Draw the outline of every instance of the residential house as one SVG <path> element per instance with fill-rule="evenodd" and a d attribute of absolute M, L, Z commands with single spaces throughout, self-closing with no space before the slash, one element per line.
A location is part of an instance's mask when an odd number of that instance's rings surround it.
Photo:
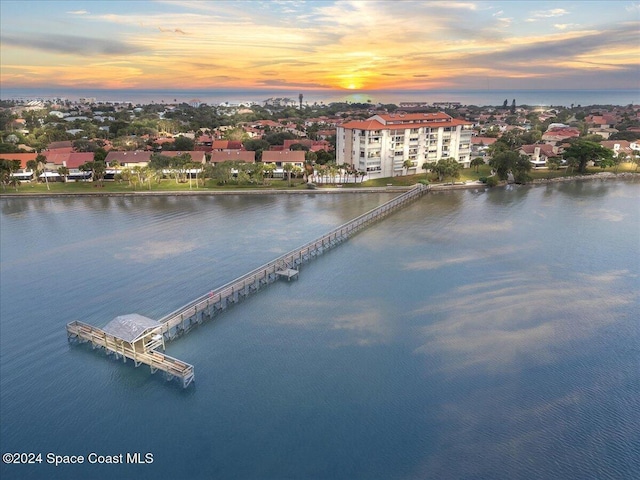
<path fill-rule="evenodd" d="M 284 150 L 290 150 L 292 145 L 299 144 L 300 144 L 310 149 L 313 145 L 313 141 L 309 139 L 285 139 L 283 143 Z"/>
<path fill-rule="evenodd" d="M 203 134 L 195 139 L 195 149 L 198 151 L 211 152 L 213 148 L 214 139 L 212 135 Z"/>
<path fill-rule="evenodd" d="M 147 166 L 151 158 L 152 152 L 148 151 L 139 151 L 110 151 L 105 158 L 105 162 L 110 166 L 114 165 L 116 161 L 119 166 L 123 168 L 132 168 L 137 166 L 142 167 Z"/>
<path fill-rule="evenodd" d="M 552 158 L 559 157 L 559 148 L 550 144 L 531 144 L 521 146 L 519 153 L 528 157 L 533 167 L 538 168 L 545 167 L 547 159 Z"/>
<path fill-rule="evenodd" d="M 590 115 L 585 118 L 584 121 L 589 124 L 593 124 L 601 128 L 609 128 L 616 124 L 617 122 L 615 115 L 609 114 L 605 114 L 601 115 Z"/>
<path fill-rule="evenodd" d="M 27 181 L 32 180 L 35 172 L 27 167 L 27 163 L 32 160 L 35 161 L 38 154 L 34 152 L 35 153 L 0 153 L 0 159 L 10 161 L 16 161 L 16 160 L 20 162 L 20 168 L 11 175 L 16 178 L 22 181 Z"/>
<path fill-rule="evenodd" d="M 579 137 L 580 135 L 580 130 L 577 128 L 564 125 L 560 124 L 551 124 L 548 128 L 546 132 L 542 136 L 542 141 L 549 143 L 554 143 L 562 141 L 567 139 Z"/>
<path fill-rule="evenodd" d="M 212 145 L 212 151 L 228 151 L 243 150 L 244 148 L 241 141 L 221 140 L 215 140 Z"/>
<path fill-rule="evenodd" d="M 263 130 L 255 128 L 248 126 L 244 126 L 242 127 L 245 133 L 252 139 L 261 139 L 264 133 Z"/>
<path fill-rule="evenodd" d="M 634 154 L 640 154 L 640 145 L 635 142 L 630 142 L 626 140 L 606 140 L 599 143 L 606 148 L 612 150 L 614 154 L 614 158 L 618 158 L 621 154 L 628 158 Z"/>
<path fill-rule="evenodd" d="M 471 139 L 471 157 L 485 156 L 487 152 L 488 147 L 492 145 L 497 141 L 496 137 L 473 136 Z"/>
<path fill-rule="evenodd" d="M 65 151 L 69 152 L 73 150 L 73 142 L 70 140 L 64 140 L 60 142 L 50 142 L 47 146 L 47 150 L 50 150 L 65 149 Z"/>
<path fill-rule="evenodd" d="M 604 127 L 599 126 L 597 127 L 592 127 L 588 129 L 588 133 L 591 134 L 600 135 L 604 140 L 608 139 L 614 134 L 619 132 L 618 130 L 614 128 Z"/>
<path fill-rule="evenodd" d="M 280 177 L 284 175 L 284 170 L 283 168 L 285 164 L 292 164 L 301 168 L 304 168 L 305 158 L 305 151 L 301 150 L 294 151 L 288 150 L 284 150 L 280 151 L 264 151 L 262 155 L 262 162 L 266 164 L 273 164 L 277 167 L 274 171 L 274 177 Z"/>
<path fill-rule="evenodd" d="M 80 170 L 80 166 L 86 163 L 94 161 L 94 152 L 57 152 L 57 150 L 42 152 L 47 160 L 47 169 L 51 170 L 48 174 L 49 179 L 58 180 L 63 180 L 62 176 L 58 172 L 58 168 L 65 167 L 69 170 L 66 180 L 71 181 L 87 180 L 91 178 L 91 173 Z"/>

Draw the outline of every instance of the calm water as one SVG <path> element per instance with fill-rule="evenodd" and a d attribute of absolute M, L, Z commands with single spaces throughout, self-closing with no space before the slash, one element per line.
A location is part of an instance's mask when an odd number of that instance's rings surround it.
<path fill-rule="evenodd" d="M 627 105 L 640 103 L 640 89 L 622 90 L 497 90 L 493 89 L 479 90 L 352 91 L 336 90 L 287 91 L 279 90 L 109 90 L 49 89 L 17 89 L 5 88 L 0 93 L 2 99 L 65 98 L 76 100 L 80 98 L 94 98 L 99 101 L 109 101 L 130 102 L 136 104 L 190 102 L 194 99 L 210 104 L 250 102 L 261 103 L 270 97 L 286 97 L 298 102 L 298 94 L 304 93 L 303 101 L 309 104 L 338 102 L 398 104 L 402 102 L 458 102 L 468 105 L 502 105 L 506 98 L 510 106 L 514 98 L 518 105 L 553 105 L 557 106 L 584 105 Z"/>
<path fill-rule="evenodd" d="M 64 325 L 76 318 L 101 326 L 118 314 L 136 312 L 156 318 L 211 289 L 311 239 L 390 198 L 386 194 L 172 198 L 1 199 L 0 447 L 3 452 L 36 452 L 66 455 L 153 453 L 151 465 L 1 465 L 3 479 L 286 479 L 640 479 L 640 183 L 598 182 L 433 194 L 425 197 L 302 268 L 299 281 L 278 282 L 167 347 L 167 353 L 196 365 L 196 387 L 185 390 L 142 367 L 135 369 L 87 346 L 67 345 Z"/>

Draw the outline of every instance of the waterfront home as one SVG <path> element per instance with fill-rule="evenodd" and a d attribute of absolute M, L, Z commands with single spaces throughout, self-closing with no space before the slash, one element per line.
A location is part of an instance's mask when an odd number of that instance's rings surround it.
<path fill-rule="evenodd" d="M 291 164 L 298 167 L 303 168 L 305 160 L 305 151 L 301 150 L 292 151 L 290 150 L 284 150 L 280 151 L 264 151 L 262 155 L 262 162 L 266 164 L 275 164 L 274 177 L 280 177 L 284 176 L 284 164 Z"/>
<path fill-rule="evenodd" d="M 152 152 L 148 151 L 142 151 L 138 150 L 136 151 L 110 151 L 105 158 L 106 165 L 113 165 L 115 162 L 123 168 L 132 168 L 137 166 L 142 167 L 147 166 L 151 158 Z"/>
<path fill-rule="evenodd" d="M 628 157 L 635 153 L 640 155 L 640 145 L 635 142 L 630 142 L 626 140 L 606 140 L 599 143 L 606 148 L 612 150 L 614 154 L 614 158 L 617 158 L 621 155 Z"/>
<path fill-rule="evenodd" d="M 47 160 L 47 169 L 52 171 L 48 172 L 48 180 L 59 181 L 73 181 L 86 180 L 91 177 L 91 172 L 87 172 L 80 169 L 83 164 L 94 161 L 94 152 L 66 152 L 58 153 L 56 149 L 53 151 L 45 151 L 43 154 Z M 60 167 L 64 167 L 68 169 L 68 174 L 64 177 L 57 172 Z"/>
<path fill-rule="evenodd" d="M 528 157 L 533 167 L 538 168 L 545 167 L 547 159 L 552 158 L 559 157 L 559 148 L 550 144 L 531 144 L 521 146 L 519 153 Z"/>
<path fill-rule="evenodd" d="M 29 181 L 33 179 L 34 174 L 33 170 L 27 168 L 27 163 L 32 160 L 35 161 L 38 154 L 34 152 L 35 153 L 0 153 L 0 159 L 10 161 L 16 161 L 16 160 L 20 162 L 20 168 L 16 172 L 12 173 L 12 177 L 16 178 L 21 181 Z"/>
<path fill-rule="evenodd" d="M 487 149 L 497 141 L 497 137 L 472 136 L 471 141 L 471 156 L 474 157 L 481 156 L 485 156 Z"/>

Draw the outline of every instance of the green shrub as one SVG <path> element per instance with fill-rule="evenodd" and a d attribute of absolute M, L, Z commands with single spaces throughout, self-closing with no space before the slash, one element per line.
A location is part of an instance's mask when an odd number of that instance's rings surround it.
<path fill-rule="evenodd" d="M 499 181 L 497 177 L 495 176 L 490 176 L 492 177 L 487 177 L 486 181 L 486 185 L 490 187 L 494 187 L 498 185 Z"/>
<path fill-rule="evenodd" d="M 514 179 L 515 183 L 520 184 L 525 184 L 532 180 L 532 177 L 526 172 L 519 172 L 514 175 Z"/>

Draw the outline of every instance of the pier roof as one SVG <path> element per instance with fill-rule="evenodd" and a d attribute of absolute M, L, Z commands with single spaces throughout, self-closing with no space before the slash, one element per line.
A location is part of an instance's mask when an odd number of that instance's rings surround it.
<path fill-rule="evenodd" d="M 134 313 L 119 316 L 110 321 L 102 330 L 108 334 L 125 341 L 129 343 L 133 343 L 149 332 L 157 328 L 162 327 L 160 323 L 150 318 Z"/>

